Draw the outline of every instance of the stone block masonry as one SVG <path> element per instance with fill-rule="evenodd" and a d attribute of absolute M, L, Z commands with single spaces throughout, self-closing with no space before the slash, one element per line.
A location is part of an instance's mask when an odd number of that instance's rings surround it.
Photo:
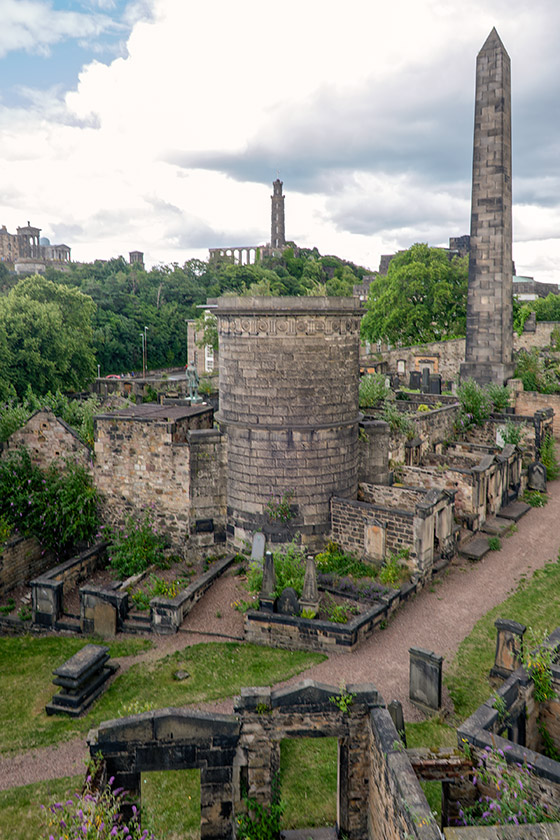
<path fill-rule="evenodd" d="M 88 468 L 91 466 L 92 453 L 88 446 L 81 441 L 74 430 L 49 410 L 43 409 L 34 413 L 23 427 L 13 433 L 7 442 L 3 444 L 4 454 L 23 447 L 27 448 L 34 463 L 44 469 L 50 466 L 52 462 L 69 458 Z"/>
<path fill-rule="evenodd" d="M 17 536 L 11 538 L 0 547 L 0 597 L 4 597 L 17 587 L 29 582 L 35 576 L 41 574 L 53 565 L 55 561 L 52 553 L 44 550 L 34 537 L 25 537 Z"/>
<path fill-rule="evenodd" d="M 511 80 L 509 56 L 494 28 L 477 56 L 471 221 L 465 362 L 460 369 L 461 379 L 472 377 L 480 384 L 493 382 L 502 384 L 513 375 L 512 258 Z"/>
<path fill-rule="evenodd" d="M 319 547 L 330 532 L 329 500 L 334 495 L 352 499 L 357 490 L 358 446 L 358 385 L 359 301 L 348 298 L 220 298 L 217 311 L 220 342 L 220 412 L 217 418 L 227 437 L 228 534 L 238 545 L 255 531 L 262 531 L 270 542 L 287 542 L 298 532 L 306 544 Z M 275 505 L 287 497 L 291 503 L 287 516 L 274 517 Z"/>

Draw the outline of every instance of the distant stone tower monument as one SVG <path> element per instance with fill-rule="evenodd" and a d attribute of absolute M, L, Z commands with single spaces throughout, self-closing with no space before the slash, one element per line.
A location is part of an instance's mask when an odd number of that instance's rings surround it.
<path fill-rule="evenodd" d="M 272 202 L 271 219 L 271 248 L 283 249 L 286 245 L 285 234 L 285 222 L 284 199 L 282 192 L 283 182 L 277 178 L 273 183 L 273 194 L 271 197 Z"/>
<path fill-rule="evenodd" d="M 513 375 L 512 275 L 513 271 L 512 250 L 511 92 L 510 59 L 494 27 L 477 57 L 470 247 L 467 310 L 466 355 L 460 369 L 461 379 L 471 377 L 481 384 L 494 383 L 502 384 Z"/>
<path fill-rule="evenodd" d="M 221 297 L 216 310 L 220 344 L 220 409 L 217 419 L 227 438 L 228 537 L 238 546 L 256 531 L 263 531 L 270 542 L 289 542 L 298 532 L 307 546 L 321 546 L 330 531 L 330 500 L 333 495 L 355 499 L 357 494 L 359 409 L 358 398 L 360 302 L 354 298 L 312 297 Z"/>

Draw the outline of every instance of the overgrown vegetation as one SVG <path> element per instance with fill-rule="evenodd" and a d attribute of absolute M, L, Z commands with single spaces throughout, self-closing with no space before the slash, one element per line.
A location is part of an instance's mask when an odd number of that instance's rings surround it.
<path fill-rule="evenodd" d="M 87 543 L 93 539 L 99 526 L 98 495 L 89 472 L 82 466 L 69 459 L 62 463 L 54 463 L 44 471 L 33 463 L 27 450 L 21 449 L 10 453 L 6 459 L 0 461 L 0 517 L 11 526 L 13 534 L 34 535 L 44 547 L 54 552 L 57 557 L 65 557 L 78 543 Z"/>
<path fill-rule="evenodd" d="M 546 467 L 546 472 L 547 480 L 553 480 L 557 479 L 560 473 L 560 467 L 556 451 L 554 439 L 551 434 L 546 434 L 541 444 L 539 457 L 541 462 Z"/>
<path fill-rule="evenodd" d="M 521 379 L 525 391 L 534 391 L 548 394 L 557 393 L 560 389 L 558 378 L 558 366 L 556 362 L 541 355 L 537 347 L 530 350 L 520 350 L 517 355 L 516 360 L 515 377 Z"/>
<path fill-rule="evenodd" d="M 152 509 L 146 509 L 142 516 L 136 515 L 127 516 L 123 525 L 117 526 L 106 525 L 102 527 L 101 532 L 104 538 L 110 542 L 108 552 L 110 565 L 117 573 L 121 579 L 143 572 L 149 567 L 165 568 L 169 565 L 164 553 L 167 543 L 167 539 L 164 533 L 160 530 L 154 513 Z"/>
<path fill-rule="evenodd" d="M 460 405 L 460 411 L 457 426 L 458 431 L 463 432 L 472 427 L 482 425 L 490 416 L 492 412 L 503 413 L 509 404 L 510 398 L 510 391 L 508 387 L 494 384 L 482 387 L 473 379 L 469 378 L 460 383 L 457 392 Z"/>
<path fill-rule="evenodd" d="M 18 429 L 25 425 L 31 416 L 40 409 L 49 409 L 57 416 L 74 429 L 81 441 L 93 448 L 94 438 L 94 429 L 93 418 L 99 409 L 100 401 L 97 397 L 93 396 L 83 400 L 69 398 L 59 391 L 54 393 L 48 392 L 42 396 L 35 395 L 30 384 L 21 399 L 13 398 L 0 405 L 0 441 L 5 441 Z"/>
<path fill-rule="evenodd" d="M 360 408 L 372 408 L 384 403 L 391 393 L 391 389 L 386 384 L 386 375 L 379 373 L 367 374 L 361 377 L 359 385 L 359 404 Z"/>

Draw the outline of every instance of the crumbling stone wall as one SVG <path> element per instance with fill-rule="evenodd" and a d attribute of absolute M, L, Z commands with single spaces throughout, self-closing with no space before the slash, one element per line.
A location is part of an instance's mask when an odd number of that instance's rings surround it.
<path fill-rule="evenodd" d="M 69 458 L 88 468 L 91 468 L 92 453 L 88 446 L 81 441 L 74 430 L 49 410 L 43 409 L 34 413 L 23 427 L 13 433 L 3 445 L 3 453 L 5 454 L 22 447 L 27 448 L 34 463 L 43 469 L 49 466 L 54 461 Z"/>
<path fill-rule="evenodd" d="M 29 582 L 34 577 L 41 574 L 46 570 L 51 567 L 54 561 L 54 556 L 51 552 L 44 550 L 34 537 L 15 536 L 6 541 L 0 548 L 0 597 L 4 597 L 17 587 Z"/>
<path fill-rule="evenodd" d="M 190 484 L 191 488 L 190 509 L 190 534 L 191 544 L 208 545 L 218 541 L 225 541 L 226 533 L 227 505 L 226 488 L 227 438 L 217 429 L 203 429 L 189 432 L 187 438 L 190 454 Z"/>
<path fill-rule="evenodd" d="M 432 373 L 440 373 L 443 380 L 454 380 L 458 378 L 459 367 L 465 356 L 465 339 L 454 339 L 447 341 L 435 342 L 405 347 L 398 347 L 388 350 L 384 348 L 377 354 L 375 344 L 370 345 L 371 353 L 368 357 L 365 352 L 365 348 L 362 348 L 360 359 L 362 366 L 366 367 L 379 365 L 378 357 L 381 357 L 383 364 L 383 372 L 394 373 L 398 372 L 398 362 L 404 362 L 404 373 L 399 375 L 403 383 L 408 385 L 408 378 L 411 371 L 421 371 L 423 367 L 429 366 Z"/>

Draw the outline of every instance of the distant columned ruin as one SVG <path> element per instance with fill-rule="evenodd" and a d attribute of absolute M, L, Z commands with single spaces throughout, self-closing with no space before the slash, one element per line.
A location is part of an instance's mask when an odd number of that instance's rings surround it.
<path fill-rule="evenodd" d="M 28 221 L 26 226 L 18 227 L 15 234 L 9 233 L 5 225 L 0 228 L 0 261 L 11 265 L 18 274 L 41 273 L 50 263 L 60 267 L 71 262 L 71 248 L 64 244 L 51 245 L 49 239 L 40 237 L 41 229 L 33 226 Z"/>

